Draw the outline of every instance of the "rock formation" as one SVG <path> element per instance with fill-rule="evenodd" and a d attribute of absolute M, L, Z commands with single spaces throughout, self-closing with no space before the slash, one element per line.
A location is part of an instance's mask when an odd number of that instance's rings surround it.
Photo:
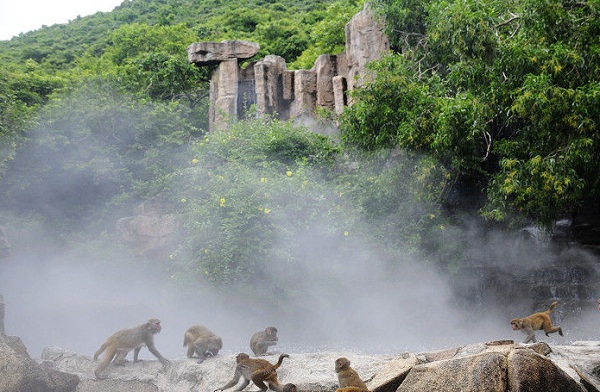
<path fill-rule="evenodd" d="M 79 377 L 68 372 L 62 372 L 51 368 L 47 368 L 34 361 L 29 355 L 26 348 L 18 337 L 8 336 L 0 334 L 0 391 L 7 392 L 70 392 L 75 391 L 79 381 Z"/>
<path fill-rule="evenodd" d="M 313 117 L 317 107 L 328 109 L 339 114 L 348 103 L 347 92 L 364 83 L 367 77 L 365 67 L 368 62 L 379 58 L 389 50 L 389 42 L 382 25 L 376 21 L 366 5 L 364 10 L 354 16 L 345 28 L 346 42 L 346 53 L 334 55 L 320 55 L 311 70 L 287 70 L 285 60 L 278 56 L 270 55 L 259 61 L 249 63 L 242 69 L 239 63 L 256 55 L 259 50 L 259 44 L 245 41 L 201 42 L 188 45 L 188 60 L 199 66 L 215 66 L 210 83 L 209 130 L 226 129 L 231 122 L 243 117 L 250 106 L 255 104 L 259 114 L 273 115 L 283 120 Z"/>
<path fill-rule="evenodd" d="M 122 241 L 128 245 L 136 255 L 148 255 L 163 251 L 167 245 L 171 244 L 176 238 L 179 227 L 179 222 L 175 214 L 169 212 L 167 204 L 156 198 L 152 198 L 142 203 L 136 208 L 133 216 L 121 218 L 116 222 L 116 229 L 120 236 Z"/>
<path fill-rule="evenodd" d="M 513 391 L 580 392 L 600 390 L 600 342 L 576 342 L 568 346 L 549 346 L 543 342 L 530 345 L 516 344 L 511 340 L 483 343 L 424 353 L 404 353 L 396 355 L 364 355 L 346 352 L 290 353 L 290 358 L 278 369 L 279 381 L 295 383 L 300 391 L 334 391 L 337 387 L 337 380 L 333 367 L 336 357 L 347 356 L 372 392 L 482 391 L 497 392 Z M 127 364 L 123 366 L 109 366 L 106 373 L 109 379 L 100 381 L 93 379 L 93 369 L 96 364 L 88 357 L 79 355 L 53 346 L 44 350 L 41 358 L 55 369 L 75 375 L 82 379 L 76 391 L 167 391 L 212 390 L 230 379 L 234 368 L 235 354 L 218 355 L 199 364 L 194 360 L 184 359 L 172 359 L 170 365 L 165 368 L 156 360 Z M 276 360 L 277 355 L 265 357 L 272 362 Z"/>

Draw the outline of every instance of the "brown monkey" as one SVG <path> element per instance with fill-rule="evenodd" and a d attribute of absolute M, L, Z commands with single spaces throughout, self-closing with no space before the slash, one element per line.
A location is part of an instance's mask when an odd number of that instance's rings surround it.
<path fill-rule="evenodd" d="M 106 352 L 95 371 L 96 378 L 100 378 L 100 374 L 109 364 L 114 359 L 113 363 L 117 365 L 124 364 L 126 355 L 129 351 L 134 350 L 134 362 L 138 362 L 138 353 L 145 344 L 151 353 L 160 360 L 163 366 L 170 362 L 161 355 L 154 345 L 154 334 L 161 332 L 160 320 L 156 319 L 150 319 L 145 323 L 135 327 L 118 331 L 109 337 L 96 352 L 93 360 L 97 360 L 99 355 L 106 350 Z"/>
<path fill-rule="evenodd" d="M 296 387 L 292 384 L 281 385 L 278 381 L 276 371 L 282 363 L 284 358 L 290 357 L 286 354 L 280 355 L 277 363 L 273 365 L 269 361 L 262 359 L 250 359 L 249 355 L 245 353 L 239 353 L 236 357 L 236 366 L 234 375 L 231 381 L 214 391 L 221 391 L 232 387 L 236 385 L 241 377 L 245 378 L 241 385 L 233 391 L 242 391 L 251 381 L 263 392 L 270 388 L 276 392 L 291 391 L 295 391 Z"/>
<path fill-rule="evenodd" d="M 367 387 L 358 374 L 350 365 L 350 361 L 346 357 L 341 357 L 335 360 L 335 372 L 337 373 L 339 385 L 339 389 L 336 391 L 349 392 L 368 391 Z"/>
<path fill-rule="evenodd" d="M 220 349 L 222 349 L 222 339 L 207 328 L 201 325 L 196 325 L 187 329 L 184 335 L 183 347 L 187 346 L 187 358 L 193 358 L 194 351 L 199 359 L 198 363 L 202 363 L 207 357 L 217 355 Z"/>
<path fill-rule="evenodd" d="M 264 330 L 256 332 L 250 339 L 250 347 L 255 355 L 257 356 L 266 355 L 269 346 L 275 346 L 278 340 L 277 333 L 278 332 L 277 328 L 273 326 L 269 326 Z"/>
<path fill-rule="evenodd" d="M 537 341 L 535 337 L 535 330 L 543 330 L 548 337 L 549 333 L 558 332 L 560 336 L 563 336 L 562 328 L 559 326 L 553 326 L 549 315 L 558 302 L 556 301 L 550 305 L 549 309 L 544 312 L 538 312 L 523 318 L 515 318 L 511 320 L 512 330 L 520 330 L 527 335 L 523 343 L 527 343 L 531 340 L 534 344 Z"/>

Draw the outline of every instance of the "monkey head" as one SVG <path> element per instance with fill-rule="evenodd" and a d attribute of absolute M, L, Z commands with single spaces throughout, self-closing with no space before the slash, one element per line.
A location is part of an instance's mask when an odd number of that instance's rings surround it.
<path fill-rule="evenodd" d="M 518 330 L 522 329 L 523 321 L 521 318 L 516 318 L 511 320 L 511 326 L 513 330 Z"/>
<path fill-rule="evenodd" d="M 335 372 L 338 373 L 343 370 L 349 367 L 350 363 L 350 362 L 347 358 L 343 357 L 339 357 L 341 358 L 336 359 L 335 364 Z"/>
<path fill-rule="evenodd" d="M 276 327 L 270 326 L 271 327 L 267 327 L 265 330 L 266 335 L 273 341 L 277 341 L 278 339 L 277 335 L 278 331 Z"/>
<path fill-rule="evenodd" d="M 244 353 L 240 353 L 236 355 L 236 363 L 240 363 L 242 361 L 250 358 L 250 356 L 248 354 Z"/>
<path fill-rule="evenodd" d="M 161 330 L 161 321 L 158 319 L 149 319 L 146 324 L 146 328 L 153 334 L 159 333 Z"/>
<path fill-rule="evenodd" d="M 283 391 L 281 392 L 297 392 L 297 388 L 295 384 L 290 383 L 283 385 Z"/>

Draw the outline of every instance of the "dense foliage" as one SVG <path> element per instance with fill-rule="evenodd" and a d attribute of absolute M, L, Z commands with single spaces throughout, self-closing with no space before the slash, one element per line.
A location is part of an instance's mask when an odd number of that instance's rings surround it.
<path fill-rule="evenodd" d="M 188 167 L 181 171 L 170 195 L 185 220 L 186 239 L 171 257 L 186 277 L 190 270 L 219 286 L 230 287 L 235 282 L 249 289 L 255 296 L 280 297 L 288 288 L 299 287 L 295 281 L 308 261 L 341 270 L 348 267 L 348 262 L 374 266 L 379 263 L 397 265 L 426 249 L 431 257 L 444 265 L 450 262 L 448 256 L 458 252 L 456 242 L 444 240 L 451 234 L 446 230 L 434 200 L 426 200 L 432 189 L 424 189 L 425 184 L 443 183 L 444 173 L 434 170 L 432 161 L 407 155 L 397 156 L 391 152 L 359 158 L 356 153 L 343 157 L 331 139 L 281 121 L 248 120 L 233 126 L 229 131 L 212 133 L 194 144 L 190 152 Z M 371 253 L 378 245 L 384 250 L 378 260 L 374 260 Z"/>
<path fill-rule="evenodd" d="M 451 180 L 481 183 L 488 201 L 481 208 L 484 216 L 496 220 L 506 220 L 520 215 L 549 226 L 554 220 L 574 211 L 586 200 L 597 201 L 600 189 L 596 174 L 600 168 L 598 126 L 600 119 L 600 3 L 596 1 L 573 2 L 557 0 L 533 1 L 488 0 L 484 1 L 460 0 L 453 1 L 379 0 L 373 4 L 386 19 L 393 47 L 399 52 L 373 66 L 378 75 L 369 86 L 355 94 L 356 103 L 343 117 L 342 135 L 345 142 L 370 150 L 398 146 L 431 154 L 453 175 Z"/>
<path fill-rule="evenodd" d="M 455 224 L 464 216 L 511 222 L 525 219 L 547 225 L 587 201 L 598 200 L 600 88 L 600 3 L 596 0 L 586 2 L 489 0 L 374 0 L 372 6 L 386 22 L 394 53 L 371 65 L 375 73 L 369 84 L 353 92 L 353 105 L 341 117 L 340 139 L 319 135 L 286 122 L 254 117 L 235 124 L 231 130 L 206 133 L 209 68 L 198 68 L 187 63 L 186 45 L 199 40 L 247 39 L 261 43 L 260 55 L 281 54 L 291 67 L 310 68 L 319 54 L 344 51 L 344 24 L 364 5 L 354 0 L 303 1 L 127 0 L 114 10 L 24 34 L 0 45 L 0 168 L 2 213 L 0 224 L 45 232 L 64 247 L 90 253 L 118 252 L 115 219 L 126 216 L 143 201 L 158 196 L 175 211 L 182 224 L 181 238 L 166 254 L 157 255 L 149 262 L 166 266 L 175 279 L 194 283 L 198 278 L 220 287 L 236 281 L 243 288 L 252 286 L 255 296 L 281 299 L 293 293 L 293 277 L 305 273 L 304 259 L 313 259 L 333 270 L 343 269 L 348 260 L 366 266 L 378 262 L 391 269 L 414 256 L 448 269 L 458 266 L 465 248 Z"/>

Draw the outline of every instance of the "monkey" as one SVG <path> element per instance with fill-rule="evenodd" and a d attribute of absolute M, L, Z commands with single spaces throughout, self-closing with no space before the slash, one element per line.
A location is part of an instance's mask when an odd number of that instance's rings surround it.
<path fill-rule="evenodd" d="M 184 335 L 183 347 L 187 346 L 187 357 L 192 359 L 195 352 L 199 358 L 198 363 L 202 363 L 207 357 L 217 355 L 220 349 L 222 349 L 222 339 L 207 328 L 201 325 L 196 325 L 187 329 Z"/>
<path fill-rule="evenodd" d="M 277 332 L 278 332 L 277 328 L 273 326 L 269 326 L 263 330 L 257 332 L 251 337 L 250 342 L 250 347 L 254 354 L 258 356 L 266 355 L 269 346 L 275 346 L 278 341 Z"/>
<path fill-rule="evenodd" d="M 335 372 L 337 373 L 339 385 L 339 389 L 335 392 L 351 392 L 368 391 L 367 387 L 358 374 L 350 365 L 350 361 L 346 357 L 341 357 L 335 360 Z"/>
<path fill-rule="evenodd" d="M 282 363 L 284 358 L 289 358 L 289 355 L 285 354 L 280 355 L 277 363 L 273 365 L 268 360 L 253 358 L 252 360 L 247 353 L 239 353 L 236 357 L 236 366 L 234 375 L 231 381 L 219 388 L 215 390 L 215 392 L 224 390 L 232 387 L 236 385 L 241 377 L 245 378 L 241 385 L 233 391 L 242 391 L 251 381 L 263 392 L 270 388 L 277 392 L 292 392 L 296 391 L 296 386 L 292 384 L 281 385 L 278 381 L 276 371 Z"/>
<path fill-rule="evenodd" d="M 95 370 L 95 374 L 96 378 L 101 379 L 100 374 L 109 364 L 114 359 L 113 363 L 117 365 L 122 365 L 126 356 L 129 351 L 134 350 L 134 362 L 139 362 L 138 355 L 142 347 L 146 345 L 151 353 L 164 365 L 170 362 L 161 355 L 154 345 L 154 334 L 161 332 L 160 320 L 156 319 L 150 319 L 145 323 L 135 327 L 118 331 L 109 337 L 94 354 L 94 360 L 97 360 L 99 355 L 106 350 L 101 362 Z"/>
<path fill-rule="evenodd" d="M 553 326 L 549 315 L 552 311 L 558 302 L 557 300 L 550 305 L 549 309 L 544 312 L 538 312 L 523 318 L 515 318 L 511 320 L 511 325 L 513 330 L 520 330 L 527 336 L 523 343 L 531 342 L 536 343 L 537 341 L 535 337 L 535 330 L 543 330 L 548 337 L 549 333 L 558 332 L 560 336 L 563 336 L 562 328 L 559 326 Z"/>

